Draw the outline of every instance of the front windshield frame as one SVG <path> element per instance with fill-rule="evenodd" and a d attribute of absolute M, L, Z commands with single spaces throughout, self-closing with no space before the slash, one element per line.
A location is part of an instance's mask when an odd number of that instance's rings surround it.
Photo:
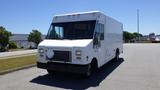
<path fill-rule="evenodd" d="M 72 39 L 70 40 L 75 39 L 93 39 L 94 35 L 95 28 L 96 24 L 96 20 L 91 20 L 87 21 L 83 21 L 69 22 L 56 23 L 52 23 L 49 29 L 46 39 L 57 39 L 55 40 L 64 39 Z M 58 34 L 58 35 L 55 34 L 59 33 Z M 77 28 L 76 26 L 77 24 Z M 79 24 L 79 28 L 78 26 Z M 61 28 L 61 32 L 60 30 Z M 57 26 L 59 27 L 56 27 Z M 56 28 L 58 29 L 55 29 Z M 78 30 L 79 29 L 81 30 Z"/>

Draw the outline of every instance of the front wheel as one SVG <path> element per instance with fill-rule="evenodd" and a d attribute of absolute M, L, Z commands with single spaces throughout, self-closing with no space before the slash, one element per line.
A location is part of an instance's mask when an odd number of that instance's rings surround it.
<path fill-rule="evenodd" d="M 84 75 L 84 77 L 88 77 L 91 76 L 92 72 L 93 72 L 91 64 L 88 65 L 88 70 L 87 71 Z"/>
<path fill-rule="evenodd" d="M 48 74 L 51 75 L 55 74 L 55 71 L 54 71 L 47 69 Z"/>

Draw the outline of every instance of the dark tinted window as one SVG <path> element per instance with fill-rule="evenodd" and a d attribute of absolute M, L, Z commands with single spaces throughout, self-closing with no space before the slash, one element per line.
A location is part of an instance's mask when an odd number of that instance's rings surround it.
<path fill-rule="evenodd" d="M 48 39 L 92 39 L 93 37 L 94 30 L 96 21 L 80 21 L 78 22 L 74 22 L 58 23 L 53 23 L 50 28 L 47 36 Z"/>

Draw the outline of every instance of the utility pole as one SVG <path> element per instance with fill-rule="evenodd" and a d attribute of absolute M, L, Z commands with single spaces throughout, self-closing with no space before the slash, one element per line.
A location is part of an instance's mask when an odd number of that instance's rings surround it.
<path fill-rule="evenodd" d="M 138 41 L 140 41 L 139 30 L 139 9 L 137 9 L 137 29 L 138 37 Z"/>

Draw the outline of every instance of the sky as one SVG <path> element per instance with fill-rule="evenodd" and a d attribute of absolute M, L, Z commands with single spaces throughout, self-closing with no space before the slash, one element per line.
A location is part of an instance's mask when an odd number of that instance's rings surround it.
<path fill-rule="evenodd" d="M 111 17 L 123 23 L 124 29 L 126 31 L 133 32 L 137 32 L 137 19 L 136 12 L 138 7 L 140 15 L 140 33 L 146 35 L 152 32 L 156 34 L 160 34 L 160 0 L 0 0 L 0 26 L 4 26 L 7 30 L 17 34 L 26 34 L 30 33 L 33 29 L 37 29 L 43 34 L 47 34 L 50 25 L 53 17 L 54 15 L 78 12 L 93 11 L 97 10 L 102 12 Z"/>

